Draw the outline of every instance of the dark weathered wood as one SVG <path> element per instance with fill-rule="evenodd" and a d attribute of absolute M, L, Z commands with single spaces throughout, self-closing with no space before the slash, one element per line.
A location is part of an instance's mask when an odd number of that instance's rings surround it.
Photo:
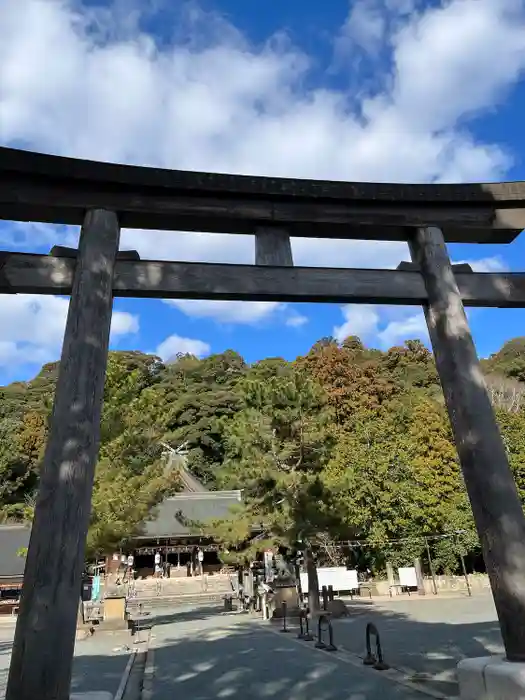
<path fill-rule="evenodd" d="M 95 183 L 123 187 L 157 188 L 174 192 L 233 194 L 267 196 L 285 198 L 360 200 L 392 202 L 434 203 L 439 205 L 475 202 L 503 202 L 511 205 L 525 201 L 525 182 L 513 182 L 474 184 L 411 184 L 329 181 L 291 178 L 262 177 L 174 170 L 99 162 L 38 153 L 12 148 L 0 147 L 0 171 L 10 175 L 28 175 L 57 180 L 77 180 L 87 184 Z"/>
<path fill-rule="evenodd" d="M 509 243 L 525 226 L 525 183 L 499 183 L 495 185 L 424 185 L 329 182 L 175 171 L 93 162 L 0 148 L 0 219 L 80 224 L 87 209 L 104 208 L 118 212 L 121 226 L 132 228 L 222 232 L 249 234 L 258 226 L 280 225 L 286 228 L 291 236 L 300 236 L 379 240 L 407 240 L 405 227 L 424 226 L 432 222 L 441 226 L 448 242 Z"/>
<path fill-rule="evenodd" d="M 255 233 L 255 264 L 259 266 L 278 266 L 289 267 L 293 266 L 293 260 L 290 236 L 286 230 L 271 228 L 258 228 Z"/>
<path fill-rule="evenodd" d="M 52 247 L 52 248 L 49 254 L 54 257 L 73 258 L 77 259 L 78 253 L 78 249 L 76 248 L 56 245 Z M 140 260 L 140 256 L 137 250 L 125 250 L 123 251 L 118 251 L 116 259 L 119 260 L 132 260 L 136 261 Z"/>
<path fill-rule="evenodd" d="M 409 241 L 413 261 L 420 266 L 428 295 L 428 301 L 424 308 L 431 340 L 466 485 L 469 496 L 498 615 L 507 658 L 512 661 L 525 661 L 525 518 L 481 370 L 458 288 L 441 231 L 433 227 L 419 230 Z"/>
<path fill-rule="evenodd" d="M 452 264 L 452 269 L 455 274 L 460 273 L 469 273 L 473 272 L 471 265 L 467 263 Z M 419 266 L 412 262 L 403 261 L 395 268 L 400 271 L 412 271 L 419 272 Z"/>
<path fill-rule="evenodd" d="M 506 242 L 515 237 L 516 231 L 525 227 L 525 211 L 521 209 L 495 209 L 489 205 L 480 203 L 456 205 L 402 202 L 396 206 L 388 203 L 312 200 L 259 198 L 236 195 L 219 197 L 200 194 L 182 195 L 159 189 L 138 188 L 133 190 L 91 185 L 71 179 L 59 183 L 42 180 L 31 182 L 15 177 L 4 178 L 0 172 L 0 218 L 27 221 L 44 221 L 65 224 L 79 224 L 86 209 L 107 208 L 118 212 L 121 227 L 135 228 L 241 233 L 252 233 L 257 226 L 284 226 L 292 236 L 342 238 L 361 238 L 371 240 L 406 240 L 407 233 L 404 227 L 424 226 L 432 222 L 443 226 L 448 240 L 467 242 Z"/>
<path fill-rule="evenodd" d="M 244 265 L 153 261 L 117 262 L 114 280 L 114 297 L 207 299 L 347 303 L 379 303 L 420 305 L 428 299 L 421 273 L 414 271 L 313 268 L 297 267 L 290 268 Z M 71 294 L 75 259 L 26 254 L 8 254 L 0 279 L 0 293 Z M 519 308 L 525 306 L 525 273 L 457 273 L 456 277 L 464 305 L 471 306 Z"/>
<path fill-rule="evenodd" d="M 94 471 L 98 453 L 100 422 L 112 310 L 112 279 L 119 238 L 118 216 L 111 212 L 98 210 L 87 212 L 82 230 L 67 321 L 49 436 L 40 473 L 40 483 L 25 570 L 24 582 L 5 700 L 69 700 L 72 661 L 86 537 L 90 512 Z"/>

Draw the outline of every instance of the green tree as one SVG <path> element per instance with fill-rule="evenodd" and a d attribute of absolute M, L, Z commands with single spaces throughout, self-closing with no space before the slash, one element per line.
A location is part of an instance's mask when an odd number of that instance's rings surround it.
<path fill-rule="evenodd" d="M 296 365 L 303 369 L 322 386 L 327 396 L 329 404 L 333 410 L 334 420 L 341 426 L 350 420 L 355 412 L 363 410 L 376 411 L 400 392 L 400 387 L 383 371 L 374 354 L 359 348 L 358 338 L 350 338 L 347 343 L 340 347 L 334 342 L 314 346 L 306 356 L 298 359 Z"/>
<path fill-rule="evenodd" d="M 188 459 L 188 468 L 200 479 L 213 488 L 216 471 L 224 459 L 224 444 L 223 431 L 225 423 L 223 419 L 230 419 L 240 408 L 240 396 L 236 387 L 246 370 L 246 366 L 242 358 L 231 350 L 218 355 L 212 355 L 202 360 L 186 356 L 180 357 L 170 366 L 166 368 L 161 385 L 164 391 L 164 403 L 166 408 L 164 440 L 174 446 L 186 442 L 189 450 Z"/>
<path fill-rule="evenodd" d="M 363 412 L 355 414 L 351 422 L 341 434 L 334 456 L 325 472 L 331 493 L 338 494 L 338 507 L 354 530 L 355 536 L 377 544 L 373 564 L 375 569 L 382 569 L 387 559 L 396 565 L 405 565 L 423 553 L 425 545 L 424 535 L 440 534 L 461 528 L 473 527 L 467 516 L 470 511 L 447 419 L 441 406 L 431 400 L 414 398 L 409 402 L 405 396 L 403 401 L 392 402 L 378 413 Z M 396 539 L 395 546 L 387 544 Z"/>
<path fill-rule="evenodd" d="M 242 383 L 242 409 L 225 424 L 226 458 L 218 476 L 219 484 L 229 488 L 242 488 L 245 500 L 242 514 L 234 516 L 243 526 L 234 528 L 235 536 L 226 545 L 237 544 L 254 527 L 262 528 L 266 535 L 266 540 L 258 546 L 265 547 L 268 541 L 291 548 L 303 542 L 309 578 L 309 598 L 312 608 L 319 608 L 317 576 L 314 560 L 314 553 L 317 534 L 333 527 L 335 518 L 330 498 L 323 484 L 322 474 L 329 457 L 333 442 L 330 411 L 320 387 L 302 371 L 294 370 L 282 376 L 270 376 L 263 380 L 248 378 Z"/>

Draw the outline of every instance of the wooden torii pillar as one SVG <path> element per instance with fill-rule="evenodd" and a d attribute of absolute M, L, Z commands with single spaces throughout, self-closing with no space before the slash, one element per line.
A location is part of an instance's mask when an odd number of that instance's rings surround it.
<path fill-rule="evenodd" d="M 429 301 L 424 307 L 428 328 L 466 486 L 472 508 L 500 624 L 507 660 L 525 662 L 525 517 L 487 390 L 442 232 L 439 228 L 430 227 L 414 230 L 409 235 L 409 245 L 413 262 L 418 266 L 423 277 Z"/>
<path fill-rule="evenodd" d="M 13 648 L 5 700 L 34 700 L 38 698 L 69 699 L 76 626 L 86 539 L 91 509 L 91 497 L 99 444 L 100 423 L 113 303 L 113 275 L 119 242 L 120 228 L 116 213 L 100 209 L 87 212 L 83 223 L 60 363 L 60 367 L 48 440 L 40 474 L 40 482 L 25 569 L 23 589 Z"/>

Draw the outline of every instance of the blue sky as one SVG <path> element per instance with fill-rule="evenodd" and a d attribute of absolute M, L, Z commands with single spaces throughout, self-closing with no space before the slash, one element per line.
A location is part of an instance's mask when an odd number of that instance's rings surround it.
<path fill-rule="evenodd" d="M 525 2 L 521 0 L 390 0 L 253 2 L 226 0 L 172 3 L 167 0 L 105 2 L 62 0 L 4 0 L 0 5 L 0 143 L 63 155 L 162 167 L 296 177 L 403 182 L 454 182 L 525 179 L 525 137 L 522 125 L 525 108 Z M 158 352 L 165 359 L 179 350 L 203 355 L 233 347 L 250 362 L 266 356 L 296 357 L 322 336 L 359 334 L 367 344 L 385 349 L 415 336 L 428 341 L 420 309 L 364 306 L 258 304 L 202 301 L 116 300 L 111 347 Z M 67 309 L 67 298 L 0 296 L 0 383 L 32 377 L 43 362 L 58 359 Z M 121 247 L 138 249 L 142 258 L 253 263 L 253 238 L 201 233 L 123 231 Z M 394 267 L 409 256 L 403 244 L 295 239 L 292 244 L 296 264 L 347 267 Z M 525 312 L 518 310 L 477 310 L 468 313 L 480 356 L 496 352 L 505 340 L 524 333 Z M 74 228 L 5 222 L 0 225 L 0 249 L 47 253 L 54 243 L 75 245 L 78 233 Z M 510 246 L 450 246 L 454 261 L 468 261 L 481 270 L 523 270 L 525 244 L 523 236 Z"/>

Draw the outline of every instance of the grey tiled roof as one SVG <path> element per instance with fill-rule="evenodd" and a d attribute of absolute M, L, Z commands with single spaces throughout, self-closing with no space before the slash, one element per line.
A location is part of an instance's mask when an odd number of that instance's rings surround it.
<path fill-rule="evenodd" d="M 182 491 L 186 493 L 191 493 L 196 492 L 201 493 L 205 493 L 210 492 L 203 483 L 198 479 L 187 469 L 182 467 L 180 468 L 180 472 L 182 484 Z"/>
<path fill-rule="evenodd" d="M 18 556 L 17 552 L 21 549 L 28 546 L 30 535 L 30 528 L 19 525 L 0 525 L 0 580 L 7 578 L 19 578 L 23 576 L 25 565 L 25 557 Z"/>
<path fill-rule="evenodd" d="M 156 512 L 151 520 L 146 522 L 143 527 L 141 538 L 174 537 L 194 534 L 191 529 L 177 519 L 177 514 L 182 513 L 183 519 L 195 522 L 204 522 L 228 517 L 232 506 L 241 502 L 241 491 L 218 491 L 216 492 L 188 493 L 181 493 L 167 499 L 157 507 Z"/>

